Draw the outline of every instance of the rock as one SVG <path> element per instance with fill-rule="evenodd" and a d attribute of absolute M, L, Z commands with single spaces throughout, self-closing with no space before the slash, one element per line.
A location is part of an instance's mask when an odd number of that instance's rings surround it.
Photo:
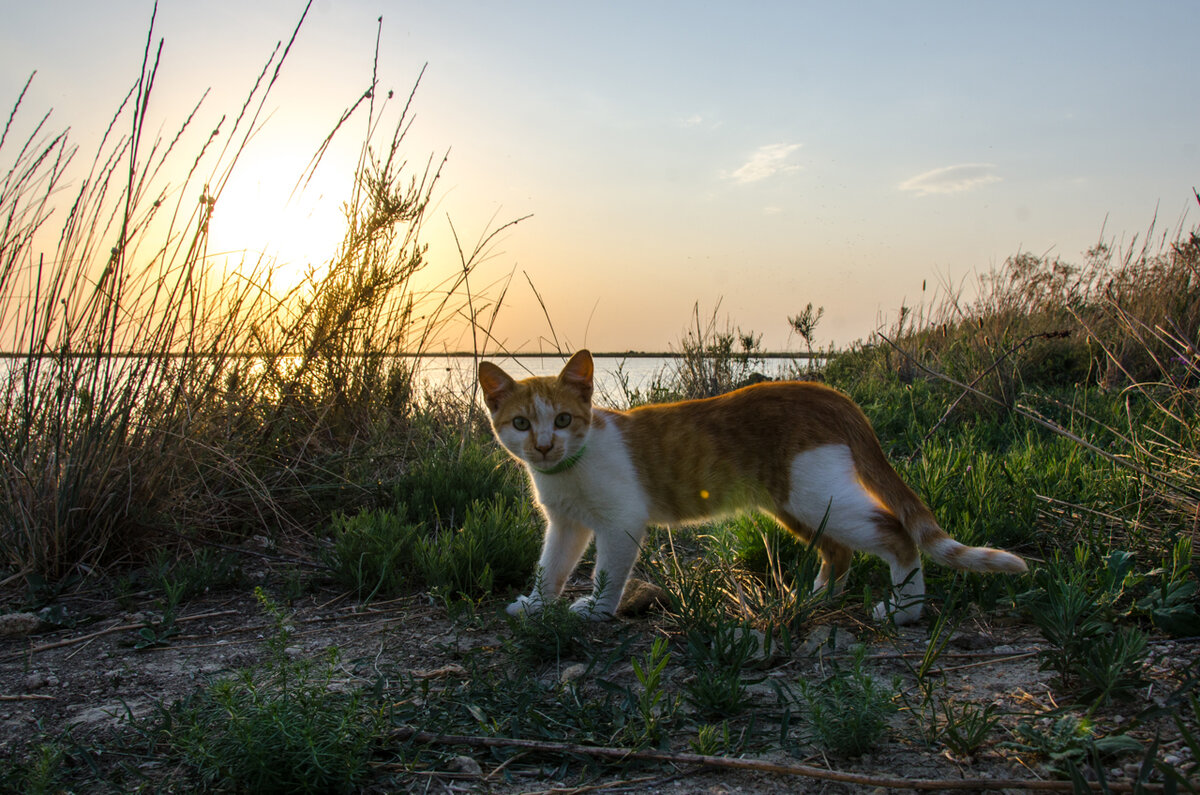
<path fill-rule="evenodd" d="M 949 645 L 956 648 L 968 651 L 977 651 L 992 648 L 994 643 L 993 639 L 986 635 L 980 633 L 966 632 L 959 632 L 952 636 L 949 641 Z"/>
<path fill-rule="evenodd" d="M 808 656 L 815 656 L 821 653 L 842 652 L 848 650 L 857 640 L 853 634 L 834 625 L 822 625 L 815 628 L 808 636 L 801 648 L 802 652 Z"/>
<path fill-rule="evenodd" d="M 565 684 L 569 684 L 579 680 L 586 674 L 588 666 L 582 663 L 575 663 L 563 669 L 560 675 L 560 683 Z"/>
<path fill-rule="evenodd" d="M 33 613 L 20 612 L 0 615 L 0 636 L 21 635 L 26 635 L 35 631 L 40 627 L 41 619 Z"/>
<path fill-rule="evenodd" d="M 667 600 L 665 591 L 657 585 L 638 579 L 630 579 L 627 585 L 617 612 L 626 615 L 640 615 L 665 605 Z"/>
<path fill-rule="evenodd" d="M 32 672 L 25 677 L 23 681 L 23 685 L 26 692 L 36 690 L 45 687 L 49 684 L 49 680 L 46 674 L 39 672 Z"/>

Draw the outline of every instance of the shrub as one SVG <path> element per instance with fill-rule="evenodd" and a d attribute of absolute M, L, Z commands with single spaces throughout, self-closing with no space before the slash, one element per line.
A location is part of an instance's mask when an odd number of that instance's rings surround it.
<path fill-rule="evenodd" d="M 290 632 L 284 615 L 258 590 L 259 601 L 275 620 L 276 628 L 268 643 L 270 654 L 265 666 L 243 670 L 234 677 L 218 680 L 194 696 L 163 711 L 159 734 L 181 756 L 207 786 L 266 793 L 321 793 L 356 792 L 370 770 L 370 754 L 381 738 L 385 720 L 383 711 L 361 692 L 333 686 L 339 667 L 335 649 L 322 664 L 289 657 Z"/>
<path fill-rule="evenodd" d="M 864 667 L 865 647 L 858 646 L 849 668 L 839 667 L 827 678 L 817 683 L 800 682 L 800 696 L 806 705 L 816 739 L 825 748 L 834 753 L 850 756 L 860 755 L 874 747 L 882 738 L 887 728 L 887 718 L 899 709 L 893 700 L 897 684 L 889 688 L 879 684 Z"/>

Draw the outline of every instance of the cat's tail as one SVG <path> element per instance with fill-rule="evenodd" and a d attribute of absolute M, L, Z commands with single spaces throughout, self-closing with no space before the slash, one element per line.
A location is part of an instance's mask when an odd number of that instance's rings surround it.
<path fill-rule="evenodd" d="M 952 538 L 937 524 L 929 510 L 925 507 L 923 517 L 903 522 L 917 544 L 930 558 L 938 563 L 950 568 L 986 572 L 1021 573 L 1028 570 L 1026 562 L 1020 557 L 1009 552 L 989 547 L 965 545 Z"/>
<path fill-rule="evenodd" d="M 936 562 L 950 568 L 984 572 L 1021 573 L 1028 570 L 1026 562 L 1017 555 L 996 548 L 965 545 L 955 540 L 940 527 L 931 511 L 914 491 L 903 481 L 878 450 L 878 457 L 871 455 L 871 465 L 860 472 L 885 505 L 891 510 L 920 549 Z"/>

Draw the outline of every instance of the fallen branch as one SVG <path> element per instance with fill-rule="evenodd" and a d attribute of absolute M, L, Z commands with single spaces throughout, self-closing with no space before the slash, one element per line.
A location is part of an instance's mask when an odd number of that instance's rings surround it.
<path fill-rule="evenodd" d="M 154 626 L 153 622 L 148 621 L 118 625 L 84 635 L 44 644 L 27 649 L 11 653 L 0 659 L 0 661 L 6 661 L 28 656 L 37 653 L 87 642 L 96 638 L 111 634 Z M 229 615 L 238 614 L 238 610 L 229 609 L 183 617 L 178 617 L 173 620 L 177 623 L 181 623 Z"/>
<path fill-rule="evenodd" d="M 1069 781 L 1052 781 L 1032 779 L 916 779 L 847 772 L 809 766 L 774 763 L 765 760 L 582 745 L 569 743 L 508 738 L 434 734 L 411 727 L 399 727 L 393 735 L 398 739 L 428 745 L 459 745 L 494 748 L 517 748 L 545 753 L 596 757 L 620 761 L 635 760 L 726 769 L 736 769 L 893 789 L 940 790 L 990 790 L 1011 789 L 1018 790 L 1073 791 L 1074 785 Z M 1108 792 L 1131 792 L 1132 784 L 1116 782 L 1106 784 Z M 1142 791 L 1151 792 L 1163 791 L 1160 786 L 1142 784 Z M 1092 788 L 1101 790 L 1097 782 Z"/>

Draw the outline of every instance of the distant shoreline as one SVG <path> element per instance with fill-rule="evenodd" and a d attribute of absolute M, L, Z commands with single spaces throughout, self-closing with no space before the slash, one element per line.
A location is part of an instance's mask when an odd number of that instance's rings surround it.
<path fill-rule="evenodd" d="M 255 358 L 274 355 L 294 356 L 298 354 L 242 353 L 215 354 L 197 352 L 189 353 L 85 352 L 65 354 L 70 358 L 82 359 L 91 358 L 134 359 L 147 358 L 211 358 L 217 356 L 228 358 Z M 563 358 L 568 354 L 555 352 L 533 353 L 509 353 L 497 352 L 478 354 L 468 351 L 455 352 L 395 353 L 382 354 L 387 357 L 400 358 Z M 749 359 L 793 359 L 828 358 L 836 352 L 763 352 L 749 355 Z M 683 355 L 675 352 L 649 352 L 637 351 L 615 352 L 593 352 L 592 356 L 596 358 L 677 358 Z M 60 357 L 61 353 L 47 352 L 34 354 L 8 351 L 0 351 L 0 359 L 26 359 L 31 358 L 50 359 Z M 726 354 L 702 354 L 707 358 L 741 358 L 743 353 Z"/>

